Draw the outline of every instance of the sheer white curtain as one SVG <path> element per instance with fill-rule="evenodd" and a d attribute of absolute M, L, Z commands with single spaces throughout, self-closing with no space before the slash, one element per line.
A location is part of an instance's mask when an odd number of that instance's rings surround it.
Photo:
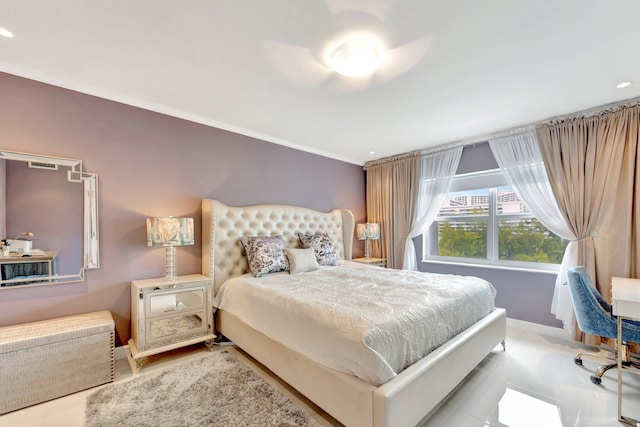
<path fill-rule="evenodd" d="M 491 150 L 507 181 L 513 188 L 517 196 L 542 224 L 548 229 L 557 235 L 570 241 L 564 253 L 560 271 L 557 277 L 552 304 L 551 311 L 558 319 L 562 321 L 566 329 L 572 329 L 574 324 L 574 312 L 567 285 L 563 286 L 566 281 L 566 270 L 576 264 L 578 258 L 576 242 L 577 238 L 572 231 L 571 227 L 565 222 L 564 216 L 560 210 L 550 185 L 535 132 L 531 130 L 523 133 L 516 133 L 502 137 L 489 140 Z"/>
<path fill-rule="evenodd" d="M 462 154 L 463 147 L 461 146 L 424 155 L 421 160 L 421 167 L 418 196 L 412 222 L 411 228 L 405 242 L 403 269 L 412 270 L 417 270 L 417 262 L 413 238 L 423 234 L 435 219 L 443 203 L 445 196 L 449 191 Z"/>

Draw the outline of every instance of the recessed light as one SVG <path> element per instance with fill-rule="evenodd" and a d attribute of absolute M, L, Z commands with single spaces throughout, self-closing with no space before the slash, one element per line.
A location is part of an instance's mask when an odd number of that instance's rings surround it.
<path fill-rule="evenodd" d="M 376 153 L 375 151 L 370 151 L 369 154 L 372 155 Z"/>
<path fill-rule="evenodd" d="M 331 51 L 329 55 L 329 65 L 338 73 L 350 77 L 362 77 L 373 73 L 379 66 L 382 60 L 382 54 L 380 49 L 373 43 L 363 40 L 348 40 Z"/>
<path fill-rule="evenodd" d="M 0 27 L 0 36 L 6 37 L 8 38 L 12 38 L 13 36 L 13 34 L 9 31 L 4 28 Z"/>
<path fill-rule="evenodd" d="M 616 88 L 621 89 L 621 88 L 625 88 L 631 86 L 632 82 L 630 81 L 624 81 L 626 82 L 622 82 L 617 85 Z"/>

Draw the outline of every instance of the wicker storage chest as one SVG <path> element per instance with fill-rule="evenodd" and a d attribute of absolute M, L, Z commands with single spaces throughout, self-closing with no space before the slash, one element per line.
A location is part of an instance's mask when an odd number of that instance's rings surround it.
<path fill-rule="evenodd" d="M 0 414 L 12 411 L 113 381 L 115 370 L 114 343 L 114 321 L 109 311 L 96 312 L 0 328 Z"/>

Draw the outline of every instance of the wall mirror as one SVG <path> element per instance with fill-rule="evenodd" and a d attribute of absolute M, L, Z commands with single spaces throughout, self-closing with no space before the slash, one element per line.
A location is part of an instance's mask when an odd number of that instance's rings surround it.
<path fill-rule="evenodd" d="M 98 212 L 97 201 L 97 175 L 84 171 L 80 160 L 0 150 L 0 237 L 3 241 L 3 247 L 0 251 L 0 289 L 14 289 L 18 287 L 37 286 L 83 281 L 85 270 L 99 268 Z"/>

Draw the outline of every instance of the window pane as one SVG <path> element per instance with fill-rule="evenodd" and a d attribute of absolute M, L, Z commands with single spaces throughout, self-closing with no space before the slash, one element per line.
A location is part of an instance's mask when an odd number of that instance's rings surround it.
<path fill-rule="evenodd" d="M 437 246 L 431 248 L 430 253 L 434 255 L 452 257 L 459 257 L 485 259 L 487 255 L 487 219 L 456 219 L 454 220 L 443 220 L 437 222 L 437 242 Z"/>
<path fill-rule="evenodd" d="M 497 189 L 497 210 L 498 214 L 508 214 L 529 213 L 529 212 L 523 203 L 519 199 L 516 194 L 513 190 L 511 186 L 504 186 Z"/>
<path fill-rule="evenodd" d="M 499 220 L 499 260 L 507 260 L 556 264 L 560 264 L 562 260 L 563 254 L 568 242 L 552 233 L 547 229 L 536 219 L 531 218 L 512 218 Z"/>
<path fill-rule="evenodd" d="M 482 189 L 478 190 L 473 190 L 449 193 L 445 198 L 443 205 L 440 210 L 439 215 L 442 216 L 458 216 L 488 214 L 489 212 L 489 189 Z"/>

